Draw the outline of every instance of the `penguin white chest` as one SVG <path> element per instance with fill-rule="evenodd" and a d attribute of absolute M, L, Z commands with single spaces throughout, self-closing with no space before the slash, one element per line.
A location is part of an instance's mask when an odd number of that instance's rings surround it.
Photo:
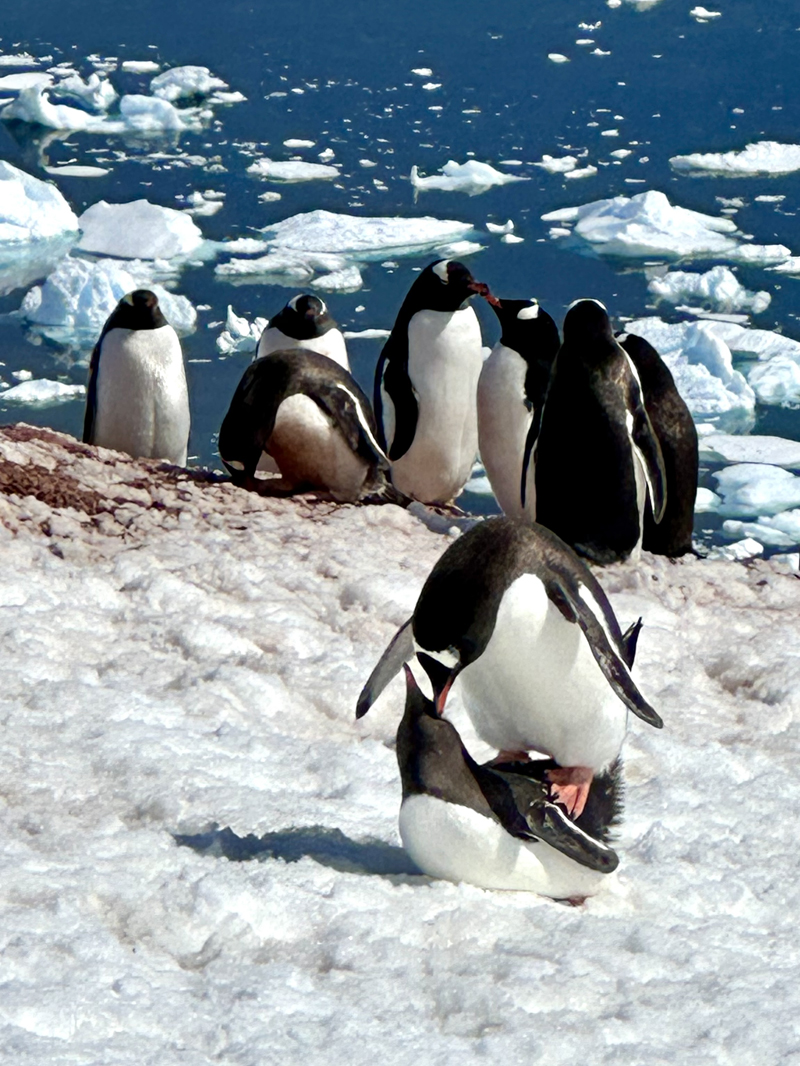
<path fill-rule="evenodd" d="M 480 455 L 497 501 L 506 515 L 518 518 L 524 517 L 521 499 L 521 480 L 524 449 L 533 414 L 525 402 L 525 379 L 528 366 L 518 353 L 498 342 L 482 368 L 478 385 L 477 404 Z"/>
<path fill-rule="evenodd" d="M 421 311 L 412 316 L 408 329 L 408 373 L 418 404 L 418 416 L 415 435 L 409 450 L 392 465 L 392 480 L 400 491 L 424 502 L 448 502 L 460 492 L 469 477 L 478 449 L 476 395 L 482 360 L 480 328 L 474 310 L 468 307 L 454 312 Z"/>
<path fill-rule="evenodd" d="M 607 682 L 578 623 L 567 621 L 548 597 L 544 585 L 534 574 L 524 574 L 513 582 L 502 597 L 491 639 L 481 656 L 462 671 L 459 677 L 465 706 L 479 735 L 489 744 L 501 750 L 520 751 L 534 750 L 550 756 L 563 766 L 583 766 L 598 771 L 608 766 L 620 751 L 627 727 L 627 709 Z"/>
<path fill-rule="evenodd" d="M 326 356 L 350 372 L 350 367 L 344 337 L 340 330 L 333 328 L 318 337 L 301 340 L 287 336 L 282 331 L 275 327 L 269 327 L 262 333 L 257 349 L 256 358 L 261 357 L 276 351 L 302 349 L 313 351 Z"/>
<path fill-rule="evenodd" d="M 186 464 L 190 423 L 188 392 L 180 343 L 173 328 L 167 324 L 153 330 L 112 329 L 103 338 L 97 374 L 96 409 L 93 443 L 125 452 L 135 457 L 161 458 L 180 466 Z"/>

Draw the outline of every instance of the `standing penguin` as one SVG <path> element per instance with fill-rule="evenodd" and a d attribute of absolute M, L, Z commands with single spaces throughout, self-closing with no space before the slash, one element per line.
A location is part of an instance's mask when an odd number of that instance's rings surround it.
<path fill-rule="evenodd" d="M 535 515 L 535 493 L 532 476 L 529 491 L 523 494 L 522 487 L 528 480 L 527 473 L 534 468 L 527 460 L 526 443 L 531 426 L 540 416 L 552 366 L 560 345 L 558 329 L 552 318 L 541 308 L 536 300 L 503 300 L 492 305 L 502 327 L 502 335 L 481 369 L 477 397 L 479 448 L 482 461 L 497 501 L 505 514 L 518 518 Z"/>
<path fill-rule="evenodd" d="M 301 347 L 306 350 L 315 351 L 332 359 L 346 370 L 350 370 L 344 337 L 324 302 L 314 295 L 299 294 L 291 299 L 280 312 L 273 317 L 259 339 L 256 354 L 256 358 L 278 351 Z"/>
<path fill-rule="evenodd" d="M 327 356 L 297 347 L 258 358 L 247 367 L 232 400 L 219 434 L 219 454 L 236 484 L 256 489 L 255 473 L 264 452 L 273 457 L 283 478 L 276 484 L 269 480 L 259 486 L 271 494 L 285 494 L 314 488 L 328 491 L 338 501 L 356 501 L 378 485 L 379 471 L 388 469 L 388 460 L 376 440 L 377 432 L 369 401 L 350 374 Z"/>
<path fill-rule="evenodd" d="M 554 365 L 535 448 L 536 521 L 555 532 L 578 553 L 601 565 L 625 559 L 641 546 L 645 497 L 649 493 L 656 523 L 661 520 L 665 502 L 665 472 L 659 444 L 648 417 L 637 372 L 629 356 L 615 339 L 606 308 L 596 300 L 581 300 L 571 304 L 563 324 L 563 342 Z"/>
<path fill-rule="evenodd" d="M 159 458 L 179 466 L 186 466 L 190 425 L 188 391 L 181 347 L 176 332 L 163 316 L 155 293 L 145 289 L 134 291 L 123 297 L 106 322 L 91 357 L 83 435 L 84 442 L 126 452 L 135 458 Z"/>
<path fill-rule="evenodd" d="M 392 483 L 402 493 L 426 503 L 447 503 L 460 493 L 470 474 L 478 450 L 477 433 L 476 388 L 482 364 L 481 334 L 478 319 L 467 301 L 477 293 L 493 301 L 487 285 L 475 281 L 468 269 L 457 261 L 441 260 L 427 266 L 412 285 L 400 309 L 392 332 L 384 347 L 376 369 L 374 398 L 381 442 L 390 459 Z"/>
<path fill-rule="evenodd" d="M 633 361 L 640 378 L 646 410 L 661 447 L 666 476 L 666 507 L 661 521 L 656 525 L 649 500 L 644 521 L 643 548 L 654 553 L 676 557 L 692 551 L 692 537 L 699 465 L 697 432 L 689 409 L 677 390 L 672 374 L 654 347 L 641 337 L 631 334 L 622 334 L 616 338 Z"/>
<path fill-rule="evenodd" d="M 630 673 L 639 625 L 634 625 L 624 636 L 604 592 L 586 564 L 552 532 L 536 524 L 528 526 L 507 518 L 493 518 L 474 526 L 447 549 L 426 580 L 409 624 L 400 629 L 362 691 L 355 714 L 363 716 L 403 661 L 415 655 L 431 681 L 436 709 L 441 715 L 452 683 L 459 677 L 464 705 L 479 736 L 507 761 L 532 750 L 550 756 L 559 765 L 548 774 L 553 792 L 572 814 L 580 816 L 594 775 L 607 770 L 618 756 L 626 731 L 628 710 L 659 729 L 663 722 L 637 689 Z"/>

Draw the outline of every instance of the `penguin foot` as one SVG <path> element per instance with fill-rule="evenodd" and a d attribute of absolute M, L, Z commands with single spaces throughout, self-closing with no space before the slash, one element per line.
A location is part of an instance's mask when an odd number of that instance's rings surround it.
<path fill-rule="evenodd" d="M 554 799 L 565 808 L 570 817 L 575 818 L 581 815 L 587 801 L 593 777 L 593 771 L 586 767 L 557 767 L 547 772 L 547 777 L 551 784 L 551 793 Z"/>
<path fill-rule="evenodd" d="M 527 751 L 517 751 L 503 750 L 485 765 L 492 766 L 496 766 L 511 763 L 524 763 L 532 761 Z"/>

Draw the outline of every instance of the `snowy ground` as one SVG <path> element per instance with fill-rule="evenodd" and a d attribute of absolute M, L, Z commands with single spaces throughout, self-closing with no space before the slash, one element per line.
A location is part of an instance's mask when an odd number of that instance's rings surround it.
<path fill-rule="evenodd" d="M 408 615 L 427 571 L 448 543 L 402 510 L 260 500 L 229 486 L 192 480 L 39 430 L 0 431 L 0 593 L 4 687 L 0 707 L 2 855 L 0 1040 L 15 1066 L 76 1063 L 173 1066 L 204 1063 L 451 1064 L 455 1062 L 712 1064 L 799 1063 L 796 818 L 800 803 L 796 766 L 800 713 L 800 616 L 797 578 L 768 565 L 646 558 L 601 572 L 623 626 L 642 614 L 638 683 L 666 721 L 660 733 L 634 722 L 626 748 L 627 812 L 618 843 L 622 867 L 605 892 L 577 909 L 523 894 L 488 892 L 416 877 L 398 845 L 399 782 L 392 745 L 403 696 L 397 681 L 361 724 L 352 719 L 358 690 L 395 627 Z M 228 861 L 217 826 L 265 838 L 261 861 Z M 173 834 L 202 834 L 205 851 L 176 844 Z"/>

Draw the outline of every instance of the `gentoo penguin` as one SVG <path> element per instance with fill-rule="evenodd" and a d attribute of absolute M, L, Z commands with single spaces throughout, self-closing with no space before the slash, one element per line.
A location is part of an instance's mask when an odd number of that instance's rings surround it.
<path fill-rule="evenodd" d="M 344 337 L 324 302 L 314 295 L 299 294 L 291 299 L 281 311 L 270 319 L 267 327 L 262 333 L 257 347 L 256 358 L 267 355 L 275 351 L 284 351 L 299 347 L 325 355 L 332 359 L 346 370 L 350 370 Z"/>
<path fill-rule="evenodd" d="M 181 347 L 176 333 L 161 311 L 157 297 L 152 291 L 135 290 L 123 297 L 107 320 L 91 356 L 83 434 L 83 442 L 125 452 L 136 458 L 159 458 L 179 466 L 186 466 L 190 425 L 188 392 Z"/>
<path fill-rule="evenodd" d="M 398 826 L 404 847 L 422 871 L 432 876 L 492 889 L 527 890 L 557 898 L 593 895 L 606 875 L 618 866 L 618 856 L 607 843 L 610 826 L 619 815 L 619 768 L 592 784 L 597 803 L 588 805 L 581 819 L 572 822 L 550 798 L 543 770 L 535 777 L 535 763 L 490 766 L 477 764 L 464 747 L 454 726 L 437 714 L 433 702 L 424 696 L 406 665 L 407 694 L 405 712 L 397 732 L 396 752 L 402 781 L 402 800 Z M 580 820 L 592 823 L 592 828 L 579 824 Z"/>
<path fill-rule="evenodd" d="M 540 416 L 552 366 L 560 345 L 558 329 L 552 318 L 541 308 L 536 300 L 503 300 L 492 305 L 502 327 L 502 336 L 483 365 L 479 379 L 477 399 L 479 448 L 481 458 L 495 496 L 503 512 L 511 517 L 535 516 L 535 493 L 532 476 L 524 501 L 521 488 L 523 472 L 527 473 L 525 450 L 531 424 Z"/>
<path fill-rule="evenodd" d="M 650 494 L 656 523 L 662 518 L 665 500 L 665 472 L 660 448 L 645 408 L 638 375 L 631 359 L 615 339 L 605 306 L 594 300 L 578 300 L 570 306 L 563 325 L 563 343 L 555 360 L 535 448 L 536 521 L 554 531 L 580 554 L 601 565 L 625 559 L 641 546 L 646 493 Z"/>
<path fill-rule="evenodd" d="M 648 501 L 644 523 L 643 548 L 654 553 L 675 557 L 692 551 L 692 537 L 699 465 L 697 432 L 689 409 L 676 388 L 672 374 L 654 347 L 644 339 L 632 334 L 622 334 L 616 338 L 633 361 L 641 382 L 646 410 L 660 444 L 666 475 L 666 507 L 660 523 L 656 524 Z"/>
<path fill-rule="evenodd" d="M 410 287 L 376 367 L 374 398 L 381 443 L 391 460 L 391 479 L 397 490 L 423 503 L 447 503 L 460 493 L 470 475 L 477 452 L 476 388 L 482 364 L 481 334 L 477 317 L 467 301 L 477 293 L 493 301 L 487 286 L 475 281 L 468 269 L 457 261 L 441 260 L 427 266 Z"/>
<path fill-rule="evenodd" d="M 388 470 L 388 461 L 376 440 L 376 428 L 369 401 L 350 374 L 327 356 L 297 347 L 258 358 L 246 368 L 219 432 L 219 453 L 235 483 L 256 489 L 255 472 L 264 451 L 274 458 L 282 476 L 278 485 L 266 480 L 260 487 L 264 492 L 282 494 L 313 488 L 326 490 L 338 501 L 356 501 L 374 487 L 380 470 Z"/>
<path fill-rule="evenodd" d="M 446 550 L 424 584 L 410 624 L 402 627 L 363 689 L 355 712 L 359 718 L 367 711 L 411 645 L 431 683 L 436 711 L 441 714 L 452 683 L 459 677 L 464 705 L 481 739 L 500 751 L 503 761 L 534 751 L 550 756 L 559 766 L 548 773 L 554 795 L 577 817 L 583 809 L 593 775 L 607 769 L 618 756 L 626 730 L 628 710 L 658 729 L 663 723 L 638 690 L 629 672 L 638 633 L 638 623 L 624 636 L 600 584 L 582 560 L 552 532 L 536 524 L 525 525 L 509 518 L 493 518 L 475 525 Z"/>

